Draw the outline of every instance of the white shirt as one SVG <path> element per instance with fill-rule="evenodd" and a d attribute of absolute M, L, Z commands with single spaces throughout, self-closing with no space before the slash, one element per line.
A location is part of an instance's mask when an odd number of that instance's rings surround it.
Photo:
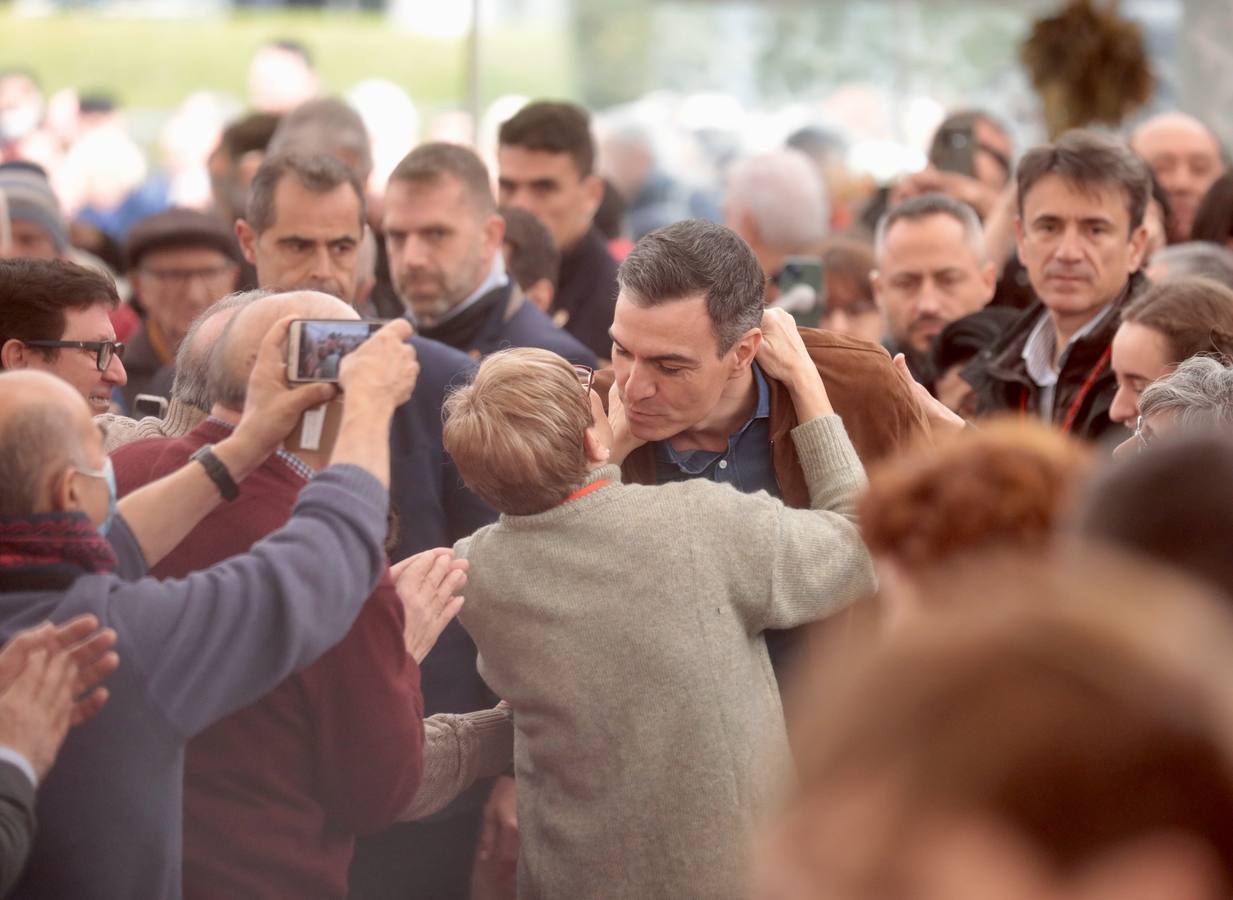
<path fill-rule="evenodd" d="M 1022 352 L 1028 375 L 1040 389 L 1039 415 L 1046 421 L 1052 421 L 1057 382 L 1060 373 L 1072 348 L 1077 341 L 1096 330 L 1111 313 L 1115 304 L 1110 302 L 1102 311 L 1072 335 L 1060 354 L 1056 354 L 1056 365 L 1054 365 L 1057 336 L 1053 320 L 1048 310 L 1043 311 L 1040 318 L 1032 330 Z"/>

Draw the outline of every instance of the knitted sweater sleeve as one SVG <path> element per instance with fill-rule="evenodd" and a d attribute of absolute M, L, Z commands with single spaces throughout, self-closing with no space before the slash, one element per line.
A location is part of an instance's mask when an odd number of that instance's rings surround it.
<path fill-rule="evenodd" d="M 756 517 L 746 519 L 749 534 L 762 535 L 759 541 L 741 541 L 732 563 L 746 567 L 748 580 L 740 600 L 751 632 L 796 627 L 833 614 L 872 592 L 877 587 L 872 563 L 855 522 L 856 501 L 866 482 L 863 469 L 839 416 L 823 416 L 798 426 L 791 432 L 810 491 L 810 509 L 790 509 L 778 503 L 765 503 Z"/>
<path fill-rule="evenodd" d="M 408 807 L 399 817 L 403 822 L 423 818 L 440 810 L 480 778 L 495 776 L 505 771 L 511 763 L 513 744 L 513 719 L 508 707 L 501 705 L 493 709 L 463 714 L 437 714 L 425 720 L 424 767 L 419 789 Z"/>
<path fill-rule="evenodd" d="M 183 579 L 160 581 L 149 578 L 128 585 L 118 581 L 109 598 L 106 619 L 125 635 L 124 664 L 140 671 L 153 705 L 183 736 L 190 736 L 263 695 L 286 676 L 312 663 L 345 635 L 387 566 L 383 547 L 389 494 L 370 474 L 352 466 L 333 466 L 321 473 L 303 489 L 290 521 L 244 554 Z"/>

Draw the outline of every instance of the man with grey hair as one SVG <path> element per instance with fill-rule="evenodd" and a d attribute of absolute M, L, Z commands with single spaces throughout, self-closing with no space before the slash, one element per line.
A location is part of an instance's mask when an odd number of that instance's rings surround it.
<path fill-rule="evenodd" d="M 778 298 L 777 278 L 787 258 L 794 255 L 816 255 L 820 244 L 827 234 L 829 218 L 829 206 L 822 181 L 816 169 L 802 152 L 790 149 L 780 149 L 748 157 L 735 162 L 728 171 L 723 222 L 741 237 L 752 249 L 768 281 L 768 300 L 773 301 Z"/>
<path fill-rule="evenodd" d="M 1155 283 L 1181 277 L 1199 276 L 1208 278 L 1233 289 L 1233 249 L 1205 241 L 1196 241 L 1170 245 L 1152 255 L 1147 271 L 1148 277 Z"/>
<path fill-rule="evenodd" d="M 94 417 L 104 431 L 104 451 L 108 454 L 128 443 L 153 437 L 178 437 L 190 432 L 210 411 L 213 401 L 209 393 L 207 381 L 210 350 L 236 311 L 253 300 L 268 294 L 263 289 L 229 295 L 215 302 L 194 320 L 176 353 L 175 372 L 166 412 L 161 416 L 148 416 L 138 420 L 112 413 L 105 413 Z"/>
<path fill-rule="evenodd" d="M 916 196 L 890 209 L 878 223 L 875 234 L 875 270 L 870 274 L 875 298 L 884 320 L 884 344 L 892 355 L 903 353 L 909 370 L 917 381 L 930 384 L 935 376 L 929 369 L 928 358 L 934 340 L 947 324 L 982 308 L 992 299 L 996 286 L 996 268 L 986 255 L 981 224 L 974 210 L 965 204 L 946 195 L 935 193 Z"/>
<path fill-rule="evenodd" d="M 412 589 L 429 575 L 437 556 L 429 552 L 395 568 L 371 596 L 347 636 L 326 657 L 280 684 L 256 703 L 213 725 L 190 744 L 185 771 L 184 885 L 186 898 L 226 895 L 265 896 L 344 896 L 354 834 L 383 828 L 406 813 L 419 793 L 424 735 L 418 665 L 455 611 L 445 607 L 429 618 Z M 201 446 L 226 438 L 247 405 L 247 373 L 255 345 L 271 323 L 286 318 L 355 320 L 357 314 L 341 300 L 316 292 L 296 292 L 256 298 L 235 316 L 209 354 L 209 393 L 214 399 L 211 416 L 181 439 L 145 442 L 124 448 L 114 456 L 120 495 L 186 460 Z M 246 481 L 235 503 L 210 515 L 153 572 L 160 577 L 179 577 L 245 550 L 285 522 L 300 486 L 325 465 L 329 448 L 277 452 Z M 474 770 L 478 736 L 505 731 L 509 749 L 507 715 L 491 710 L 464 720 L 462 731 L 446 730 L 436 754 L 460 761 L 461 775 Z M 439 806 L 470 782 L 449 780 L 434 787 Z M 508 753 L 487 771 L 493 775 L 509 762 Z"/>
<path fill-rule="evenodd" d="M 373 168 L 373 160 L 369 135 L 359 114 L 342 100 L 329 97 L 308 100 L 283 116 L 267 148 L 267 155 L 273 156 L 291 153 L 310 156 L 323 155 L 338 159 L 353 171 L 362 185 L 366 185 Z"/>

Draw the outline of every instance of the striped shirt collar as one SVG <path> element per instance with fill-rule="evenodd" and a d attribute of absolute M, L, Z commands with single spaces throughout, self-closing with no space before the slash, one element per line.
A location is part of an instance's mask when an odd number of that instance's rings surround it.
<path fill-rule="evenodd" d="M 1057 358 L 1057 367 L 1053 366 L 1056 343 L 1056 330 L 1048 310 L 1044 310 L 1025 343 L 1022 356 L 1028 375 L 1037 386 L 1044 387 L 1055 385 L 1070 351 L 1077 342 L 1098 329 L 1117 306 L 1115 302 L 1109 304 L 1072 336 Z"/>
<path fill-rule="evenodd" d="M 279 448 L 274 455 L 295 473 L 307 481 L 312 479 L 315 473 L 302 459 L 285 449 Z M 234 425 L 211 415 L 207 417 L 208 421 L 229 431 L 234 431 Z"/>

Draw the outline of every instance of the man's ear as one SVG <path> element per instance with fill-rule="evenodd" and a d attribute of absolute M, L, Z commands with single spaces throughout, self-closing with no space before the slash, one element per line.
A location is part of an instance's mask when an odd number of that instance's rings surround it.
<path fill-rule="evenodd" d="M 252 265 L 256 266 L 256 244 L 258 235 L 249 223 L 244 218 L 238 218 L 235 224 L 235 232 L 243 254 L 246 260 Z"/>
<path fill-rule="evenodd" d="M 14 338 L 6 341 L 0 349 L 0 366 L 5 370 L 23 369 L 28 366 L 27 358 L 28 354 L 27 347 L 19 340 Z"/>
<path fill-rule="evenodd" d="M 869 272 L 869 278 L 875 302 L 879 310 L 884 310 L 883 294 L 884 284 L 882 277 L 879 270 L 874 269 Z"/>
<path fill-rule="evenodd" d="M 484 257 L 491 262 L 494 253 L 498 253 L 502 251 L 506 227 L 504 218 L 499 214 L 494 212 L 486 217 L 481 226 L 481 237 L 483 245 Z"/>
<path fill-rule="evenodd" d="M 74 471 L 71 467 L 65 466 L 48 474 L 46 497 L 48 510 L 54 512 L 84 510 L 84 499 L 79 492 L 77 486 L 77 480 L 74 476 Z"/>
<path fill-rule="evenodd" d="M 1026 258 L 1024 247 L 1024 224 L 1021 216 L 1016 216 L 1014 223 L 1014 230 L 1017 254 L 1020 261 Z"/>
<path fill-rule="evenodd" d="M 982 266 L 980 272 L 981 281 L 985 289 L 986 299 L 986 304 L 992 299 L 996 292 L 998 276 L 997 266 L 991 260 L 987 260 Z"/>
<path fill-rule="evenodd" d="M 760 328 L 754 328 L 746 332 L 736 343 L 730 352 L 734 353 L 733 360 L 733 368 L 731 376 L 736 376 L 745 370 L 753 361 L 761 344 L 763 336 Z"/>
<path fill-rule="evenodd" d="M 601 177 L 593 173 L 584 177 L 582 181 L 583 190 L 589 204 L 591 217 L 593 217 L 598 210 L 602 202 L 605 186 Z"/>
<path fill-rule="evenodd" d="M 1143 266 L 1148 240 L 1148 232 L 1146 226 L 1141 224 L 1130 236 L 1131 256 L 1128 268 L 1128 275 L 1137 271 Z"/>
<path fill-rule="evenodd" d="M 611 456 L 611 450 L 601 437 L 597 428 L 593 424 L 584 431 L 584 448 L 588 464 L 592 466 L 606 464 Z"/>

